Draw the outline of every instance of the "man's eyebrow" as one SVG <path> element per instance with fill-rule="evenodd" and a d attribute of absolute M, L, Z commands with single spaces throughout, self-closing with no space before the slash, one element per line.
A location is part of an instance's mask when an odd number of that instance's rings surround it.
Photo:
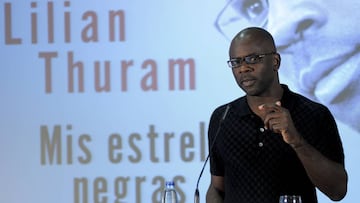
<path fill-rule="evenodd" d="M 230 57 L 230 59 L 241 59 L 249 56 L 258 55 L 262 55 L 257 53 L 256 53 L 252 53 L 245 56 L 239 57 Z"/>

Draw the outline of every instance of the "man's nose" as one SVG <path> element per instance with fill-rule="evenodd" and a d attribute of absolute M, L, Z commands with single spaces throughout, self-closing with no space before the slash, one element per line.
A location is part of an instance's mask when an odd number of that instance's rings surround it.
<path fill-rule="evenodd" d="M 278 3 L 274 3 L 274 5 L 269 12 L 268 26 L 268 30 L 273 34 L 277 44 L 279 51 L 285 50 L 288 47 L 293 43 L 297 42 L 310 35 L 316 34 L 317 30 L 323 26 L 327 21 L 327 15 L 325 10 L 319 5 L 312 3 L 305 3 L 301 1 L 296 1 L 298 3 L 293 3 L 294 1 L 286 1 L 286 3 L 281 1 L 282 4 Z"/>
<path fill-rule="evenodd" d="M 254 69 L 244 62 L 245 63 L 243 63 L 238 67 L 234 68 L 233 70 L 240 74 L 250 72 L 252 72 Z"/>

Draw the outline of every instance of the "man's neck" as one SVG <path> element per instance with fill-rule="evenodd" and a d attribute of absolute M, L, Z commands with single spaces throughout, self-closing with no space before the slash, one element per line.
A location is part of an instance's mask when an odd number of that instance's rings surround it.
<path fill-rule="evenodd" d="M 264 103 L 269 103 L 278 101 L 282 98 L 283 92 L 284 91 L 281 85 L 275 87 L 273 91 L 269 92 L 267 95 L 257 96 L 253 96 L 247 95 L 247 101 L 249 105 L 255 105 L 259 104 L 260 105 Z"/>

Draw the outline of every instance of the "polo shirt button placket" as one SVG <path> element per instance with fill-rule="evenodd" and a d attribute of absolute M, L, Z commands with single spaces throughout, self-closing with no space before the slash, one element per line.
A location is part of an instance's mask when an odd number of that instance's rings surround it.
<path fill-rule="evenodd" d="M 263 140 L 260 140 L 258 144 L 259 147 L 263 147 L 264 145 Z M 265 131 L 266 130 L 262 127 L 259 128 L 261 129 L 259 129 L 261 133 L 264 133 Z"/>

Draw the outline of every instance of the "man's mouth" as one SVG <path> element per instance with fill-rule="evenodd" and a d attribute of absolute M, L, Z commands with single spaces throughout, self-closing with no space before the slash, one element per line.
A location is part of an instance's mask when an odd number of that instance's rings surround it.
<path fill-rule="evenodd" d="M 249 87 L 254 85 L 256 81 L 255 79 L 245 79 L 241 80 L 241 85 L 244 87 Z"/>

